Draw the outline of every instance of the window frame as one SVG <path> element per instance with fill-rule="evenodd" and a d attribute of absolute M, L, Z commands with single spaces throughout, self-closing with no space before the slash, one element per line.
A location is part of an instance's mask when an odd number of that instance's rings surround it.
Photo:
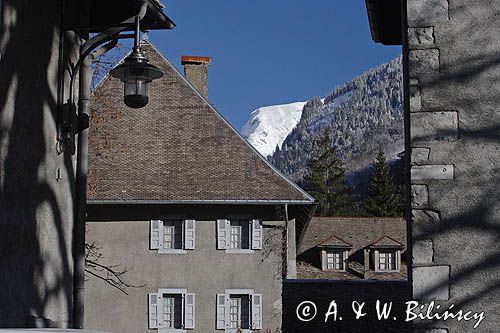
<path fill-rule="evenodd" d="M 230 215 L 223 219 L 216 220 L 217 238 L 217 249 L 221 250 L 225 250 L 226 253 L 233 254 L 252 254 L 257 250 L 261 250 L 263 242 L 263 222 L 261 219 L 257 219 L 249 215 Z M 248 228 L 247 232 L 243 232 L 243 226 L 241 227 L 240 240 L 240 246 L 246 241 L 248 242 L 248 248 L 231 248 L 231 221 L 235 220 L 239 220 L 242 225 L 246 221 L 248 221 Z M 220 229 L 220 225 L 225 220 L 225 230 L 221 232 Z M 220 239 L 223 234 L 225 238 L 222 242 L 225 243 L 225 247 L 221 247 L 221 241 Z M 248 233 L 248 239 L 249 240 L 244 240 L 244 233 Z M 257 229 L 255 223 L 259 223 Z M 253 239 L 256 238 L 257 242 Z"/>
<path fill-rule="evenodd" d="M 324 248 L 321 252 L 321 267 L 322 271 L 343 272 L 347 271 L 347 262 L 349 255 L 349 250 L 344 248 Z M 335 268 L 336 262 L 335 254 L 340 254 L 340 262 L 341 268 Z M 329 268 L 329 255 L 333 253 L 333 268 Z"/>
<path fill-rule="evenodd" d="M 400 272 L 400 251 L 396 249 L 375 249 L 375 256 L 374 260 L 375 266 L 375 271 L 380 272 Z M 384 254 L 384 261 L 385 268 L 382 268 L 381 258 L 381 254 Z M 389 262 L 392 262 L 393 268 L 387 268 Z M 390 255 L 391 261 L 386 255 Z"/>
<path fill-rule="evenodd" d="M 257 330 L 258 331 L 262 329 L 262 294 L 256 294 L 254 289 L 225 289 L 224 294 L 217 294 L 217 307 L 220 307 L 219 301 L 219 297 L 225 297 L 226 302 L 225 307 L 227 312 L 225 324 L 226 325 L 224 328 L 216 327 L 216 330 L 222 330 L 226 333 L 249 333 L 253 332 Z M 231 296 L 244 296 L 248 296 L 248 319 L 249 321 L 247 329 L 237 328 L 230 328 L 230 302 Z M 259 300 L 258 306 L 259 320 L 259 327 L 254 327 L 254 310 L 255 306 L 253 303 L 256 296 Z M 240 297 L 240 326 L 241 324 L 242 313 L 241 311 L 243 298 Z M 217 310 L 216 316 L 220 315 L 219 314 L 219 310 Z M 217 316 L 216 321 L 220 320 Z"/>
<path fill-rule="evenodd" d="M 161 311 L 160 315 L 161 320 L 158 320 L 158 315 L 157 308 L 155 311 L 156 315 L 157 327 L 152 327 L 149 323 L 148 328 L 153 330 L 155 329 L 164 333 L 186 333 L 196 329 L 195 326 L 196 319 L 195 312 L 195 293 L 188 293 L 188 289 L 176 288 L 159 288 L 156 293 L 148 294 L 149 303 L 148 320 L 151 323 L 151 295 L 155 295 L 157 297 L 161 300 Z M 164 308 L 165 295 L 179 295 L 181 299 L 181 306 L 180 321 L 182 328 L 178 328 L 166 327 L 163 324 L 165 323 L 163 319 L 164 311 L 163 306 Z M 193 327 L 191 328 L 186 328 L 186 311 L 188 306 L 191 306 L 193 311 L 192 315 Z M 188 295 L 192 295 L 192 304 L 186 305 L 186 299 Z M 175 300 L 173 306 L 174 310 L 174 316 L 172 319 L 175 324 Z"/>
<path fill-rule="evenodd" d="M 160 254 L 185 254 L 195 249 L 196 227 L 196 220 L 188 218 L 185 216 L 160 216 L 158 219 L 150 220 L 150 250 L 156 250 Z M 165 230 L 166 227 L 165 222 L 171 222 L 174 230 L 172 242 L 174 248 L 166 248 L 164 244 Z M 177 237 L 180 237 L 181 248 L 175 248 Z M 158 237 L 158 244 L 153 247 L 153 237 Z M 186 225 L 188 223 L 192 223 L 191 227 L 189 230 L 189 239 L 187 236 L 188 231 Z M 159 224 L 158 230 L 153 230 L 153 224 L 155 223 Z M 192 243 L 189 247 L 186 245 L 188 239 Z M 153 233 L 158 233 L 159 234 L 154 236 Z M 177 222 L 181 226 L 176 226 Z M 180 236 L 176 233 L 180 232 Z"/>

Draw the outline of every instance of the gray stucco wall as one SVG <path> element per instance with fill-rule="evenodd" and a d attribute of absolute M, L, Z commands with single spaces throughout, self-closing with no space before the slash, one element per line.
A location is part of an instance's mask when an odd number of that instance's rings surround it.
<path fill-rule="evenodd" d="M 129 221 L 127 222 L 88 222 L 87 240 L 102 247 L 103 261 L 108 264 L 119 264 L 124 268 L 131 268 L 124 278 L 129 282 L 136 285 L 146 285 L 139 288 L 129 288 L 126 295 L 95 278 L 91 278 L 86 284 L 85 303 L 85 316 L 86 328 L 107 331 L 131 333 L 148 331 L 148 312 L 147 293 L 156 291 L 160 288 L 187 288 L 189 292 L 196 293 L 196 329 L 189 332 L 222 332 L 216 330 L 216 293 L 224 293 L 224 289 L 254 289 L 256 293 L 263 293 L 263 329 L 275 330 L 281 327 L 281 312 L 283 228 L 267 226 L 264 221 L 264 250 L 255 250 L 254 254 L 228 254 L 223 250 L 216 250 L 216 221 L 196 221 L 196 248 L 185 254 L 158 254 L 156 250 L 149 250 L 149 221 Z"/>
<path fill-rule="evenodd" d="M 74 184 L 72 157 L 65 154 L 58 154 L 56 149 L 57 127 L 57 101 L 64 98 L 58 92 L 59 70 L 68 65 L 64 62 L 59 67 L 60 51 L 61 1 L 31 1 L 3 0 L 0 32 L 0 239 L 0 327 L 31 327 L 53 326 L 66 327 L 71 319 L 73 274 L 72 251 L 73 208 L 72 191 Z M 70 55 L 75 43 L 67 42 L 66 49 Z M 55 179 L 59 168 L 61 179 Z M 64 86 L 67 88 L 67 77 Z"/>
<path fill-rule="evenodd" d="M 500 323 L 500 241 L 500 68 L 498 64 L 500 27 L 498 19 L 500 3 L 494 1 L 440 0 L 409 0 L 407 9 L 408 21 L 408 59 L 411 147 L 411 171 L 413 218 L 413 296 L 418 299 L 438 299 L 442 304 L 442 309 L 455 303 L 455 310 L 485 311 L 486 318 L 474 332 L 496 332 Z M 443 333 L 445 328 L 450 332 L 473 332 L 471 322 L 450 320 L 424 324 Z"/>

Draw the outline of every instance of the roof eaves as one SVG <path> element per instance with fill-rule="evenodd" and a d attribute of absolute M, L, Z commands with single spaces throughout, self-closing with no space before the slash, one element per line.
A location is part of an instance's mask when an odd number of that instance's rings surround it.
<path fill-rule="evenodd" d="M 309 201 L 305 200 L 236 200 L 167 200 L 132 200 L 88 200 L 86 204 L 93 205 L 122 205 L 126 204 L 149 205 L 185 205 L 208 204 L 216 204 L 221 205 L 228 204 L 233 205 L 231 204 L 239 205 L 243 204 L 254 205 L 280 205 L 284 204 L 293 205 L 309 205 L 314 204 Z"/>

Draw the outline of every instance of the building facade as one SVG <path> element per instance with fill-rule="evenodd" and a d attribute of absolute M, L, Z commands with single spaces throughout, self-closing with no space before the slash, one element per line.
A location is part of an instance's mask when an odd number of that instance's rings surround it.
<path fill-rule="evenodd" d="M 0 227 L 1 268 L 0 273 L 0 327 L 67 327 L 71 325 L 73 282 L 73 265 L 72 244 L 73 216 L 74 158 L 69 154 L 61 154 L 57 149 L 59 109 L 68 92 L 69 75 L 63 69 L 73 63 L 80 41 L 71 34 L 65 35 L 62 6 L 59 1 L 32 2 L 2 0 L 0 4 Z M 68 1 L 68 6 L 76 6 L 72 1 Z"/>
<path fill-rule="evenodd" d="M 114 91 L 122 91 L 122 82 L 106 77 L 96 91 L 92 115 L 89 171 L 88 242 L 96 245 L 102 255 L 102 263 L 116 265 L 127 271 L 123 276 L 134 287 L 126 288 L 126 295 L 98 278 L 89 278 L 86 291 L 86 327 L 106 331 L 135 332 L 153 331 L 164 332 L 228 332 L 281 329 L 282 312 L 281 297 L 283 277 L 294 275 L 295 222 L 305 223 L 314 200 L 277 171 L 244 140 L 222 117 L 207 100 L 207 69 L 210 59 L 206 57 L 183 57 L 187 79 L 147 40 L 140 44 L 152 63 L 166 74 L 151 86 L 149 105 L 140 110 L 129 109 L 114 100 L 122 97 Z"/>
<path fill-rule="evenodd" d="M 482 1 L 413 0 L 388 2 L 367 0 L 372 36 L 376 42 L 403 45 L 405 83 L 407 150 L 408 198 L 408 216 L 411 239 L 412 265 L 410 276 L 414 298 L 424 303 L 435 299 L 444 310 L 453 304 L 454 308 L 484 313 L 485 318 L 475 330 L 472 323 L 456 320 L 418 322 L 415 327 L 423 332 L 497 332 L 500 317 L 498 259 L 499 255 L 500 215 L 498 164 L 500 160 L 499 113 L 500 98 L 498 94 L 500 70 L 497 64 L 499 56 L 498 42 L 500 5 L 496 2 Z"/>

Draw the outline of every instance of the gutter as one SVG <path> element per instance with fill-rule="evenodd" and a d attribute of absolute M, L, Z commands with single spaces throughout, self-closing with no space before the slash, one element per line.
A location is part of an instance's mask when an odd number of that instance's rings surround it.
<path fill-rule="evenodd" d="M 124 205 L 128 204 L 149 205 L 194 205 L 198 204 L 215 205 L 213 204 L 222 205 L 313 205 L 314 201 L 304 200 L 88 200 L 88 205 Z"/>

